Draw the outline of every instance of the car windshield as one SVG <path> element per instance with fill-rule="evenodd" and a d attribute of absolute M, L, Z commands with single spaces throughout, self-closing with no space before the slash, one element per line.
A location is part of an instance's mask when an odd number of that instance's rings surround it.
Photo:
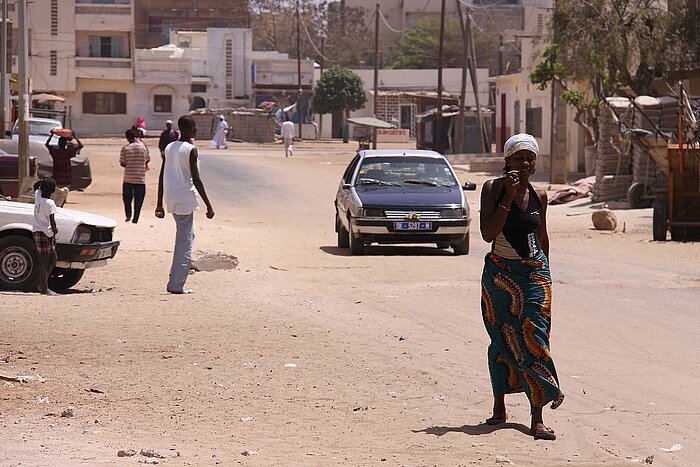
<path fill-rule="evenodd" d="M 45 136 L 47 139 L 50 134 L 51 129 L 62 127 L 59 123 L 45 122 L 39 122 L 27 121 L 28 133 L 30 135 L 34 135 Z M 18 134 L 19 129 L 19 125 L 15 125 L 13 132 L 14 134 Z"/>
<path fill-rule="evenodd" d="M 443 186 L 450 187 L 459 185 L 448 165 L 444 160 L 435 158 L 415 156 L 406 156 L 404 157 L 369 157 L 364 159 L 361 166 L 355 182 L 356 185 L 395 185 L 399 186 L 408 185 Z"/>

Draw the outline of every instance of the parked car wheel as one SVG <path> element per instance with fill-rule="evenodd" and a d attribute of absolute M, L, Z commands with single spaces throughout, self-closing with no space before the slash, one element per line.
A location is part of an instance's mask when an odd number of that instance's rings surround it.
<path fill-rule="evenodd" d="M 653 215 L 652 222 L 653 240 L 658 241 L 665 241 L 667 237 L 668 224 L 667 217 L 667 206 L 666 202 L 657 200 L 653 204 Z"/>
<path fill-rule="evenodd" d="M 83 276 L 85 269 L 76 269 L 54 268 L 51 275 L 48 280 L 48 285 L 51 290 L 56 291 L 64 291 L 69 289 L 78 283 Z"/>
<path fill-rule="evenodd" d="M 347 248 L 350 246 L 350 242 L 349 233 L 344 227 L 337 214 L 336 215 L 336 220 L 337 242 L 337 246 L 340 248 Z"/>
<path fill-rule="evenodd" d="M 0 289 L 5 290 L 18 290 L 31 291 L 36 287 L 39 273 L 38 266 L 38 255 L 33 240 L 25 236 L 19 235 L 10 235 L 0 239 Z"/>
<path fill-rule="evenodd" d="M 349 235 L 349 244 L 351 251 L 351 255 L 355 256 L 359 256 L 364 254 L 364 244 L 361 236 L 357 235 L 352 232 L 352 226 Z"/>
<path fill-rule="evenodd" d="M 455 256 L 464 255 L 469 254 L 470 244 L 470 240 L 469 233 L 467 233 L 464 239 L 460 243 L 452 245 L 453 251 Z"/>

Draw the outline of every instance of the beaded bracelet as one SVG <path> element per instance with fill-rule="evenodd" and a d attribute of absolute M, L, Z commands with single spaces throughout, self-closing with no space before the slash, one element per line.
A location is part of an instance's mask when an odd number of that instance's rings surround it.
<path fill-rule="evenodd" d="M 505 209 L 507 213 L 511 211 L 511 209 L 504 205 L 500 204 L 499 207 Z"/>

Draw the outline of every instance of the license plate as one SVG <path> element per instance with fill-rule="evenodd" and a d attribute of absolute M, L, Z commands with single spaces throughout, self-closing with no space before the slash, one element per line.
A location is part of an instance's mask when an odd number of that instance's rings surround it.
<path fill-rule="evenodd" d="M 432 222 L 394 222 L 394 230 L 407 231 L 423 231 L 432 229 Z"/>
<path fill-rule="evenodd" d="M 110 247 L 106 248 L 100 249 L 96 257 L 97 260 L 101 259 L 108 258 L 112 256 L 112 249 L 113 248 Z"/>

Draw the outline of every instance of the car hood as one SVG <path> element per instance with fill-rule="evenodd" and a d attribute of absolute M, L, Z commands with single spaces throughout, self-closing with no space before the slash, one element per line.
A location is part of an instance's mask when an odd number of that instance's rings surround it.
<path fill-rule="evenodd" d="M 356 192 L 363 206 L 368 207 L 399 206 L 422 207 L 452 205 L 461 205 L 463 197 L 462 190 L 460 186 L 450 187 L 435 187 L 420 185 L 412 185 L 408 186 L 365 186 L 355 187 Z"/>
<path fill-rule="evenodd" d="M 99 215 L 81 211 L 61 208 L 57 208 L 56 219 L 60 232 L 61 228 L 61 224 L 85 224 L 98 227 L 111 228 L 116 228 L 116 222 L 112 219 Z M 0 201 L 0 224 L 20 223 L 33 224 L 34 218 L 34 205 L 29 203 L 11 202 Z"/>

